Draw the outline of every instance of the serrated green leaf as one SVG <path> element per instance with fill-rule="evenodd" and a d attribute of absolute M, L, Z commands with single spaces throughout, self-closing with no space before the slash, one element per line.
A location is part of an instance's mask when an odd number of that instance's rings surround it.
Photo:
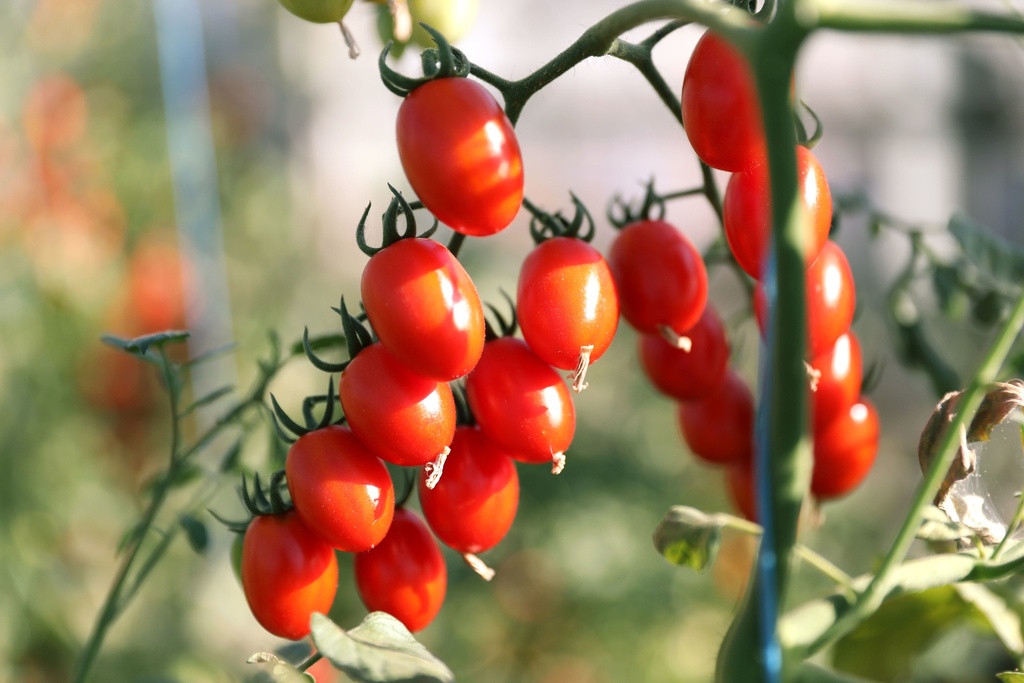
<path fill-rule="evenodd" d="M 990 625 L 997 636 L 1010 653 L 1014 655 L 1019 659 L 1024 653 L 1024 638 L 1020 614 L 1013 610 L 1002 597 L 993 592 L 984 585 L 972 583 L 964 583 L 953 586 L 964 601 L 977 609 Z"/>
<path fill-rule="evenodd" d="M 692 568 L 698 571 L 702 571 L 712 564 L 720 547 L 721 525 L 714 517 L 694 508 L 683 506 L 672 506 L 656 529 L 653 536 L 655 548 L 671 563 Z"/>
<path fill-rule="evenodd" d="M 916 659 L 939 637 L 958 622 L 970 616 L 970 609 L 951 586 L 945 586 L 903 596 L 887 601 L 870 617 L 851 633 L 841 639 L 834 648 L 833 666 L 837 669 L 878 681 L 903 680 L 908 676 Z"/>
<path fill-rule="evenodd" d="M 357 628 L 346 632 L 321 614 L 313 614 L 311 622 L 313 639 L 319 651 L 337 668 L 359 683 L 451 683 L 455 680 L 452 672 L 413 637 L 411 633 L 397 619 L 383 612 L 371 612 Z"/>
<path fill-rule="evenodd" d="M 219 388 L 204 396 L 198 399 L 181 411 L 179 417 L 183 417 L 187 416 L 196 410 L 212 403 L 224 396 L 231 393 L 235 387 L 231 385 L 227 385 Z"/>
<path fill-rule="evenodd" d="M 1004 683 L 1024 683 L 1024 673 L 1016 672 L 1005 672 L 997 674 L 997 678 Z"/>
<path fill-rule="evenodd" d="M 953 215 L 950 220 L 948 226 L 949 231 L 958 241 L 965 255 L 978 269 L 987 276 L 1016 287 L 1024 280 L 1024 250 L 1008 242 L 998 235 L 987 230 L 965 215 Z"/>
<path fill-rule="evenodd" d="M 203 555 L 207 549 L 209 544 L 209 536 L 207 528 L 205 524 L 193 516 L 189 515 L 180 517 L 179 522 L 186 534 L 190 547 L 198 554 Z"/>

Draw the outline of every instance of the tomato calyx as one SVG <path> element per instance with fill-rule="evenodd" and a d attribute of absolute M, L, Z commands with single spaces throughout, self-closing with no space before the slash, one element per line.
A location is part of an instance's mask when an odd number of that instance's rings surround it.
<path fill-rule="evenodd" d="M 399 73 L 387 66 L 386 60 L 395 41 L 390 41 L 386 44 L 378 60 L 378 64 L 382 81 L 387 89 L 400 97 L 405 97 L 416 88 L 432 80 L 453 77 L 463 78 L 469 76 L 471 64 L 462 51 L 452 47 L 442 34 L 423 22 L 419 23 L 433 38 L 438 47 L 425 49 L 422 54 L 422 68 L 424 75 L 418 78 L 409 77 Z"/>
<path fill-rule="evenodd" d="M 382 218 L 382 227 L 383 233 L 381 247 L 372 247 L 366 242 L 365 225 L 371 205 L 368 204 L 361 217 L 356 229 L 356 242 L 362 252 L 371 257 L 402 239 L 417 238 L 430 238 L 436 231 L 440 222 L 435 218 L 432 226 L 425 232 L 418 234 L 415 217 L 414 210 L 424 208 L 421 202 L 408 202 L 398 190 L 389 183 L 388 187 L 393 196 Z M 405 230 L 399 230 L 398 222 L 400 215 L 405 217 Z"/>
<path fill-rule="evenodd" d="M 361 350 L 374 342 L 373 336 L 360 320 L 365 318 L 365 314 L 357 318 L 349 313 L 342 295 L 339 307 L 331 307 L 341 318 L 345 344 L 347 348 L 349 359 L 343 362 L 333 363 L 325 360 L 316 355 L 309 338 L 308 328 L 304 328 L 303 341 L 303 349 L 307 358 L 313 366 L 322 371 L 330 373 L 342 372 Z M 318 402 L 319 397 L 315 397 Z"/>
<path fill-rule="evenodd" d="M 505 299 L 509 306 L 510 314 L 508 318 L 502 315 L 496 306 L 486 301 L 485 305 L 490 310 L 497 324 L 497 327 L 491 324 L 490 320 L 485 319 L 485 340 L 488 342 L 505 337 L 509 337 L 514 336 L 518 328 L 518 322 L 515 303 L 511 296 L 503 289 L 499 291 Z"/>
<path fill-rule="evenodd" d="M 551 214 L 544 211 L 524 197 L 523 204 L 531 213 L 530 233 L 536 245 L 553 238 L 562 237 L 570 237 L 590 243 L 596 232 L 593 220 L 587 209 L 575 194 L 570 192 L 570 196 L 574 206 L 574 213 L 572 219 L 568 219 L 560 212 Z"/>
<path fill-rule="evenodd" d="M 257 472 L 253 478 L 253 489 L 250 494 L 247 478 L 243 475 L 241 484 L 239 488 L 239 494 L 244 506 L 251 518 L 244 523 L 247 527 L 253 518 L 261 516 L 278 516 L 283 515 L 293 509 L 293 505 L 282 496 L 282 489 L 286 489 L 285 478 L 285 470 L 281 469 L 273 473 L 268 486 L 264 489 Z M 238 523 L 226 522 L 231 530 L 237 530 L 231 526 Z M 224 520 L 217 516 L 223 523 Z"/>
<path fill-rule="evenodd" d="M 654 191 L 654 180 L 652 179 L 645 186 L 644 196 L 639 205 L 635 206 L 618 195 L 613 197 L 607 211 L 607 218 L 610 224 L 617 229 L 622 229 L 636 222 L 650 220 L 659 221 L 664 220 L 665 212 L 665 198 Z"/>
<path fill-rule="evenodd" d="M 304 425 L 300 424 L 288 415 L 280 405 L 273 393 L 270 394 L 273 411 L 273 424 L 280 438 L 290 444 L 295 442 L 297 438 L 316 430 L 321 429 L 333 424 L 340 424 L 344 422 L 344 416 L 337 422 L 332 422 L 334 415 L 335 396 L 333 378 L 329 378 L 327 394 L 316 394 L 306 397 L 303 402 Z M 316 420 L 313 414 L 313 407 L 319 403 L 326 403 L 326 408 L 320 419 Z M 308 334 L 304 336 L 304 341 L 308 341 Z"/>

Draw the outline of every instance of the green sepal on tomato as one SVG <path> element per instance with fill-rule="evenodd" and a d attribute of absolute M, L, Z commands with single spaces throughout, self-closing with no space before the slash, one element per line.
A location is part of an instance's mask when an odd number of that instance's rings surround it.
<path fill-rule="evenodd" d="M 354 560 L 354 575 L 359 594 L 367 610 L 387 612 L 403 623 L 412 632 L 420 631 L 431 623 L 441 609 L 447 589 L 447 567 L 437 542 L 422 519 L 408 508 L 402 507 L 396 510 L 389 532 L 381 543 L 371 550 L 356 554 Z"/>
<path fill-rule="evenodd" d="M 259 515 L 249 523 L 242 545 L 241 578 L 245 597 L 256 620 L 269 632 L 278 637 L 298 640 L 310 634 L 310 616 L 315 612 L 326 613 L 331 609 L 338 585 L 338 567 L 334 549 L 307 528 L 295 510 L 277 515 Z"/>
<path fill-rule="evenodd" d="M 381 460 L 371 453 L 347 427 L 329 426 L 305 433 L 290 447 L 285 464 L 289 493 L 296 511 L 309 528 L 332 547 L 347 552 L 361 552 L 376 546 L 388 532 L 394 512 L 395 494 L 390 475 Z"/>

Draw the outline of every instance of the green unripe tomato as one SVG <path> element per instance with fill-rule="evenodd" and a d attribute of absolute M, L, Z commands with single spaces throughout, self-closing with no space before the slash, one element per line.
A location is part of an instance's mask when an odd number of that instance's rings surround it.
<path fill-rule="evenodd" d="M 230 557 L 233 571 L 240 585 L 241 583 L 241 571 L 242 553 L 244 537 L 244 533 L 236 533 L 231 546 Z"/>
<path fill-rule="evenodd" d="M 291 13 L 305 20 L 316 23 L 332 23 L 340 21 L 346 14 L 355 0 L 279 0 L 280 4 Z"/>
<path fill-rule="evenodd" d="M 434 40 L 428 32 L 419 25 L 422 21 L 439 32 L 450 42 L 455 42 L 461 38 L 471 26 L 476 16 L 478 0 L 408 0 L 408 7 L 413 26 L 412 36 L 408 42 L 400 42 L 394 38 L 394 30 L 393 19 L 386 5 L 378 7 L 378 31 L 383 43 L 395 40 L 391 56 L 398 57 L 409 41 L 425 48 L 435 46 Z"/>

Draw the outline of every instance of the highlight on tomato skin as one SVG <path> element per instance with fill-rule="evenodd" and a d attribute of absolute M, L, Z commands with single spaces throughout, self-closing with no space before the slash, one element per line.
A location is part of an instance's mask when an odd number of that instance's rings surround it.
<path fill-rule="evenodd" d="M 444 474 L 433 489 L 426 487 L 428 475 L 425 470 L 421 471 L 418 483 L 419 501 L 428 525 L 445 545 L 461 553 L 481 553 L 497 545 L 511 528 L 518 507 L 519 495 L 519 478 L 513 460 L 476 427 L 458 427 L 444 469 Z"/>
<path fill-rule="evenodd" d="M 279 637 L 294 640 L 302 639 L 310 634 L 310 619 L 313 612 L 328 613 L 333 603 L 338 584 L 338 569 L 335 551 L 306 527 L 293 509 L 281 515 L 259 515 L 250 522 L 242 544 L 241 575 L 244 594 L 255 618 L 267 631 Z"/>
<path fill-rule="evenodd" d="M 875 407 L 866 397 L 861 397 L 859 401 L 825 425 L 814 430 L 814 463 L 811 485 L 811 493 L 822 500 L 844 496 L 860 485 L 870 471 L 877 456 L 880 434 L 879 416 Z"/>
<path fill-rule="evenodd" d="M 368 449 L 383 460 L 402 466 L 419 466 L 433 461 L 448 448 L 454 435 L 456 424 L 456 408 L 450 385 L 412 373 L 377 341 L 360 351 L 341 374 L 338 387 L 339 398 L 348 426 Z"/>
<path fill-rule="evenodd" d="M 690 340 L 690 349 L 686 350 L 670 343 L 660 334 L 643 334 L 638 336 L 638 354 L 643 372 L 658 391 L 676 400 L 685 401 L 698 399 L 708 394 L 720 385 L 727 373 L 730 350 L 725 328 L 713 305 L 708 302 L 697 324 L 679 333 Z"/>
<path fill-rule="evenodd" d="M 755 279 L 760 279 L 763 273 L 764 260 L 769 252 L 772 222 L 770 185 L 767 164 L 761 164 L 733 174 L 728 181 L 723 201 L 723 226 L 728 245 L 738 264 Z M 810 266 L 820 253 L 829 236 L 832 221 L 833 207 L 830 189 L 823 169 L 813 153 L 804 146 L 796 146 L 798 196 L 809 227 L 810 238 L 804 255 L 805 267 Z"/>
<path fill-rule="evenodd" d="M 356 554 L 354 560 L 354 575 L 359 594 L 367 610 L 387 612 L 403 623 L 411 632 L 420 631 L 431 623 L 442 607 L 447 587 L 447 568 L 439 546 L 424 521 L 408 508 L 403 507 L 396 510 L 391 528 L 381 543 L 371 550 Z"/>
<path fill-rule="evenodd" d="M 852 324 L 856 306 L 856 292 L 851 268 L 843 250 L 834 241 L 828 240 L 817 258 L 806 271 L 805 278 L 807 341 L 806 356 L 812 359 L 830 349 Z M 765 318 L 767 303 L 762 283 L 757 283 L 754 293 L 754 311 L 762 336 L 766 335 Z"/>
<path fill-rule="evenodd" d="M 514 131 L 503 109 L 483 86 L 466 78 L 451 77 L 432 80 L 414 89 L 404 100 L 397 114 L 397 143 L 400 160 L 410 184 L 423 205 L 443 223 L 457 232 L 471 236 L 488 236 L 504 230 L 516 216 L 523 202 L 524 186 L 522 154 Z"/>
<path fill-rule="evenodd" d="M 440 381 L 449 381 L 466 375 L 475 365 L 483 351 L 485 332 L 483 308 L 475 285 L 467 272 L 445 246 L 431 239 L 410 238 L 399 240 L 374 255 L 365 266 L 361 279 L 361 295 L 367 316 L 382 345 L 413 372 Z"/>
<path fill-rule="evenodd" d="M 548 364 L 564 370 L 574 370 L 580 361 L 581 348 L 590 347 L 587 358 L 591 363 L 600 358 L 610 345 L 618 327 L 619 307 L 616 286 L 607 263 L 599 251 L 584 240 L 573 237 L 556 237 L 542 242 L 529 253 L 521 266 L 517 288 L 516 307 L 518 322 L 524 338 L 532 350 Z"/>
<path fill-rule="evenodd" d="M 695 456 L 709 464 L 727 464 L 737 462 L 752 462 L 754 450 L 754 427 L 755 407 L 753 394 L 739 375 L 730 369 L 717 389 L 700 399 L 680 403 L 677 410 L 678 421 L 685 441 Z"/>
<path fill-rule="evenodd" d="M 810 368 L 817 375 L 811 380 L 816 385 L 811 394 L 811 405 L 814 428 L 820 428 L 853 405 L 860 396 L 863 372 L 863 362 L 860 342 L 852 330 L 847 330 L 831 348 L 815 357 L 809 362 Z"/>
<path fill-rule="evenodd" d="M 681 97 L 683 127 L 691 145 L 699 158 L 713 168 L 735 172 L 763 162 L 766 157 L 766 147 L 759 101 L 753 76 L 744 57 L 724 39 L 711 31 L 706 31 L 698 41 L 689 59 L 684 76 Z"/>
<path fill-rule="evenodd" d="M 673 225 L 659 220 L 642 220 L 628 225 L 619 231 L 609 250 L 608 263 L 617 289 L 621 314 L 634 329 L 645 334 L 659 334 L 665 326 L 677 333 L 695 325 L 706 306 L 708 285 L 706 267 L 700 252 L 688 237 Z"/>
<path fill-rule="evenodd" d="M 308 528 L 334 548 L 347 552 L 365 551 L 377 545 L 388 531 L 394 514 L 395 494 L 390 474 L 380 459 L 371 453 L 347 427 L 329 426 L 303 435 L 290 448 L 286 459 L 285 468 L 289 492 L 296 511 Z"/>
<path fill-rule="evenodd" d="M 513 458 L 526 463 L 552 463 L 557 466 L 572 442 L 576 425 L 575 408 L 568 388 L 558 373 L 534 353 L 524 341 L 511 337 L 504 337 L 486 343 L 480 362 L 466 378 L 466 394 L 469 406 L 481 430 Z"/>

